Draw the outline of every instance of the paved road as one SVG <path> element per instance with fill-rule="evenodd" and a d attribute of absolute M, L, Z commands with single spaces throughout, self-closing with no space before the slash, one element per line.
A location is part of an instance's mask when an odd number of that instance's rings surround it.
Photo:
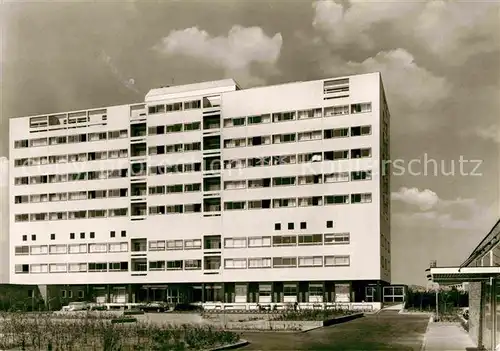
<path fill-rule="evenodd" d="M 394 311 L 385 311 L 375 315 L 368 315 L 359 319 L 334 326 L 319 329 L 304 333 L 243 333 L 242 337 L 251 343 L 241 350 L 333 350 L 343 351 L 348 350 L 356 351 L 365 350 L 396 350 L 401 351 L 420 350 L 422 345 L 429 317 L 424 315 L 402 315 Z"/>

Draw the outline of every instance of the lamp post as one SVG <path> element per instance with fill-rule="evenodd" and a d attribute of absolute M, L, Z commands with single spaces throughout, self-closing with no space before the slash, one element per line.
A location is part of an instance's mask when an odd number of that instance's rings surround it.
<path fill-rule="evenodd" d="M 436 292 L 435 296 L 436 300 L 436 321 L 439 321 L 439 285 L 438 283 L 434 283 L 435 292 Z"/>

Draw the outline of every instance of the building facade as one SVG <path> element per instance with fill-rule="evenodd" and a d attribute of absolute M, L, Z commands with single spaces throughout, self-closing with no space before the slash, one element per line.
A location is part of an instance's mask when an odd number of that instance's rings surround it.
<path fill-rule="evenodd" d="M 228 80 L 154 89 L 147 94 L 143 103 L 10 119 L 10 279 L 13 284 L 58 285 L 64 298 L 90 299 L 100 302 L 159 300 L 171 302 L 286 303 L 381 301 L 381 287 L 390 283 L 390 165 L 382 160 L 389 160 L 389 113 L 380 73 L 371 73 L 346 77 L 262 87 L 242 90 L 233 80 Z"/>
<path fill-rule="evenodd" d="M 500 349 L 500 219 L 463 263 L 460 267 L 429 267 L 429 278 L 435 282 L 447 286 L 462 283 L 466 284 L 469 295 L 469 309 L 468 332 L 472 339 L 479 349 L 494 351 Z"/>
<path fill-rule="evenodd" d="M 9 176 L 8 178 L 9 166 L 8 159 L 4 157 L 0 157 L 0 284 L 7 284 L 9 280 L 9 204 Z"/>

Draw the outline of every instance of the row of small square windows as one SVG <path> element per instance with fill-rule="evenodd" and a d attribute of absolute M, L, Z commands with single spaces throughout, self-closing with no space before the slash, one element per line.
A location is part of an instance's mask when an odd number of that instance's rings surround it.
<path fill-rule="evenodd" d="M 95 238 L 95 232 L 89 232 L 89 236 L 91 240 Z M 56 235 L 57 234 L 54 233 L 50 234 L 50 240 L 54 240 L 56 239 Z M 116 232 L 114 231 L 110 231 L 110 237 L 112 238 L 116 237 Z M 69 235 L 70 239 L 75 239 L 76 237 L 76 233 L 70 233 Z M 80 239 L 85 239 L 86 232 L 81 232 L 80 235 Z M 32 241 L 36 241 L 37 236 L 35 235 L 37 234 L 31 234 L 31 239 Z M 121 233 L 121 237 L 126 237 L 126 231 L 122 229 Z M 28 239 L 28 235 L 23 235 L 22 237 L 22 241 L 27 241 Z"/>
<path fill-rule="evenodd" d="M 326 221 L 326 227 L 329 228 L 333 228 L 334 224 L 334 221 L 330 220 Z M 295 223 L 293 222 L 289 222 L 287 226 L 288 228 L 288 230 L 294 230 L 295 226 Z M 274 225 L 274 229 L 278 231 L 278 230 L 282 230 L 281 225 L 281 223 L 275 223 Z M 307 222 L 300 222 L 300 229 L 307 229 Z"/>

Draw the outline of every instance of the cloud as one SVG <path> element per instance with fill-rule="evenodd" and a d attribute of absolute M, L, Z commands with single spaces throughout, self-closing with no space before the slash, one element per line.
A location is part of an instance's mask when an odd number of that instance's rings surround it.
<path fill-rule="evenodd" d="M 315 14 L 313 22 L 313 27 L 324 34 L 325 38 L 337 48 L 352 45 L 364 50 L 370 50 L 383 44 L 403 46 L 409 42 L 415 43 L 424 49 L 430 54 L 449 65 L 461 65 L 469 58 L 480 53 L 492 52 L 498 49 L 498 44 L 500 37 L 499 30 L 491 30 L 498 26 L 498 13 L 500 4 L 496 2 L 482 2 L 430 1 L 424 2 L 412 1 L 402 2 L 356 1 L 347 2 L 343 5 L 339 4 L 332 0 L 321 0 L 313 3 Z M 384 30 L 375 30 L 379 25 L 385 25 Z M 385 40 L 388 32 L 391 37 L 390 43 Z"/>
<path fill-rule="evenodd" d="M 438 76 L 426 69 L 417 65 L 412 55 L 404 49 L 399 48 L 391 51 L 383 51 L 360 62 L 346 61 L 339 56 L 331 57 L 321 63 L 323 70 L 332 76 L 366 73 L 377 71 L 381 72 L 391 111 L 405 112 L 408 127 L 414 130 L 425 130 L 437 120 L 427 112 L 450 96 L 452 88 L 449 82 L 443 77 Z"/>
<path fill-rule="evenodd" d="M 226 36 L 212 36 L 207 32 L 196 27 L 172 31 L 154 48 L 167 55 L 182 55 L 194 58 L 225 70 L 226 75 L 240 78 L 253 85 L 265 83 L 263 79 L 252 74 L 251 69 L 252 64 L 258 64 L 269 70 L 274 68 L 280 56 L 283 40 L 280 32 L 271 37 L 266 35 L 261 27 L 244 27 L 236 25 L 231 28 Z"/>
<path fill-rule="evenodd" d="M 494 1 L 468 2 L 440 1 L 428 1 L 415 19 L 407 22 L 402 20 L 398 23 L 399 27 L 404 28 L 406 32 L 410 31 L 410 24 L 416 39 L 423 43 L 430 52 L 447 60 L 449 64 L 462 64 L 470 57 L 479 53 L 487 53 L 498 50 L 499 32 L 498 15 L 500 8 L 499 3 Z"/>
<path fill-rule="evenodd" d="M 488 127 L 478 127 L 474 130 L 474 134 L 485 140 L 489 140 L 493 141 L 497 143 L 500 143 L 500 128 L 496 125 L 492 125 Z"/>
<path fill-rule="evenodd" d="M 473 230 L 487 230 L 490 225 L 496 220 L 496 213 L 495 209 L 480 205 L 475 199 L 467 199 L 457 198 L 452 200 L 440 199 L 436 193 L 429 189 L 420 190 L 416 188 L 410 188 L 402 187 L 398 192 L 394 192 L 391 196 L 392 200 L 401 202 L 409 206 L 393 214 L 393 219 L 396 224 L 400 224 L 406 227 L 415 227 L 431 229 L 441 228 L 446 229 Z"/>
<path fill-rule="evenodd" d="M 410 188 L 402 187 L 399 191 L 391 194 L 392 200 L 396 201 L 400 201 L 409 204 L 418 206 L 422 211 L 428 210 L 434 207 L 439 201 L 439 199 L 436 193 L 428 189 L 421 191 L 416 188 Z"/>
<path fill-rule="evenodd" d="M 396 7 L 393 2 L 370 2 L 366 1 L 360 2 L 350 3 L 349 6 L 344 6 L 332 0 L 321 0 L 313 3 L 313 7 L 315 11 L 315 16 L 313 22 L 314 28 L 325 33 L 327 40 L 338 47 L 346 46 L 353 44 L 363 49 L 372 49 L 375 45 L 375 40 L 371 31 L 373 26 L 380 23 L 390 22 L 396 20 L 402 16 L 406 17 L 406 15 L 421 6 L 418 2 L 398 3 Z"/>

